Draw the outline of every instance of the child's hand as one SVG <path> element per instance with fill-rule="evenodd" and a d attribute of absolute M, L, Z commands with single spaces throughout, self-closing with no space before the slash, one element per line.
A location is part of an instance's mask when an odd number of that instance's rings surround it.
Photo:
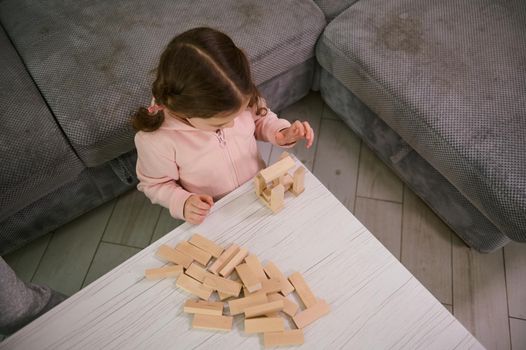
<path fill-rule="evenodd" d="M 306 141 L 306 147 L 309 148 L 312 146 L 314 138 L 314 133 L 308 122 L 295 121 L 290 127 L 282 130 L 276 133 L 276 140 L 278 145 L 282 146 L 290 144 L 304 138 Z"/>
<path fill-rule="evenodd" d="M 184 207 L 184 212 L 183 214 L 186 221 L 192 224 L 200 224 L 205 218 L 208 214 L 210 209 L 213 204 L 213 197 L 206 195 L 191 195 L 186 201 Z"/>

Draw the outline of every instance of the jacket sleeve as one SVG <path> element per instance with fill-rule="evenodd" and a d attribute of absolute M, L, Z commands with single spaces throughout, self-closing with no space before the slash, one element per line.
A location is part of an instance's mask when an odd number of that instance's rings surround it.
<path fill-rule="evenodd" d="M 263 116 L 264 115 L 256 115 L 256 107 L 252 107 L 252 114 L 255 124 L 255 136 L 257 140 L 269 142 L 276 146 L 283 147 L 292 147 L 295 143 L 289 145 L 281 146 L 277 144 L 275 136 L 277 132 L 283 129 L 290 127 L 291 123 L 287 120 L 278 118 L 276 114 L 267 108 L 267 114 Z M 263 101 L 263 106 L 266 107 L 266 103 Z"/>
<path fill-rule="evenodd" d="M 171 216 L 175 218 L 184 219 L 184 205 L 186 201 L 192 194 L 181 187 L 177 182 L 179 179 L 179 173 L 174 154 L 170 155 L 169 151 L 163 150 L 147 135 L 143 132 L 138 132 L 135 137 L 135 142 L 138 156 L 136 168 L 137 176 L 139 180 L 138 190 L 143 192 L 154 204 L 159 204 L 169 209 Z"/>

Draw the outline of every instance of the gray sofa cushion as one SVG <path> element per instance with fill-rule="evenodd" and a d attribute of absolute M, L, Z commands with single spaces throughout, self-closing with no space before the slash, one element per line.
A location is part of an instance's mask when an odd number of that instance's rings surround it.
<path fill-rule="evenodd" d="M 23 65 L 20 59 L 2 28 L 0 27 L 0 168 L 0 222 L 11 215 L 61 186 L 71 178 L 77 176 L 84 167 L 70 147 Z"/>
<path fill-rule="evenodd" d="M 522 0 L 500 1 L 478 0 L 448 0 L 439 2 L 408 0 L 360 0 L 328 25 L 317 47 L 317 57 L 322 66 L 363 101 L 454 186 L 501 231 L 514 240 L 526 240 L 526 84 L 526 3 Z"/>
<path fill-rule="evenodd" d="M 211 26 L 230 34 L 236 43 L 245 49 L 252 62 L 256 82 L 260 84 L 314 57 L 315 44 L 325 25 L 324 13 L 310 0 L 272 1 L 249 1 L 226 0 L 219 3 L 206 0 L 188 1 L 167 1 L 163 0 L 114 2 L 98 0 L 80 3 L 52 0 L 41 2 L 25 0 L 5 0 L 0 3 L 0 19 L 14 42 L 35 81 L 76 151 L 87 165 L 96 166 L 133 148 L 133 133 L 129 121 L 129 114 L 141 105 L 149 103 L 152 72 L 164 47 L 176 34 L 196 26 Z"/>
<path fill-rule="evenodd" d="M 65 223 L 98 206 L 135 187 L 137 180 L 135 174 L 136 152 L 132 151 L 118 158 L 97 167 L 86 168 L 79 174 L 63 184 L 55 190 L 38 199 L 4 220 L 0 220 L 0 255 L 4 255 L 61 226 Z"/>
<path fill-rule="evenodd" d="M 462 239 L 471 247 L 483 253 L 487 253 L 500 249 L 511 240 L 497 228 L 476 208 L 445 178 L 416 152 L 395 132 L 382 120 L 365 105 L 346 87 L 323 68 L 321 74 L 321 94 L 325 103 L 339 115 L 362 139 L 404 182 L 413 191 Z"/>
<path fill-rule="evenodd" d="M 320 7 L 329 22 L 358 0 L 314 0 L 316 4 Z"/>

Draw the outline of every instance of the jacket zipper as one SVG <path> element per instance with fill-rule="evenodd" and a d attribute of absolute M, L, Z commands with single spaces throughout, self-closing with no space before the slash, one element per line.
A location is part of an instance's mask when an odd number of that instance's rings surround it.
<path fill-rule="evenodd" d="M 222 129 L 218 129 L 217 131 L 216 129 L 216 135 L 221 146 L 225 148 L 226 148 L 227 154 L 230 161 L 230 164 L 234 172 L 236 184 L 236 188 L 240 186 L 240 183 L 236 168 L 231 156 L 230 152 L 226 144 L 226 140 L 224 131 Z"/>

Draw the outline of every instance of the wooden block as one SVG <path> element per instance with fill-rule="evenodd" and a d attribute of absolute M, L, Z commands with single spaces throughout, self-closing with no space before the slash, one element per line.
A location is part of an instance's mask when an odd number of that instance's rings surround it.
<path fill-rule="evenodd" d="M 183 312 L 188 313 L 198 314 L 213 315 L 221 316 L 223 313 L 223 306 L 224 306 L 222 302 L 213 302 L 198 300 L 187 300 L 184 305 Z"/>
<path fill-rule="evenodd" d="M 202 283 L 204 282 L 204 278 L 207 276 L 216 276 L 206 270 L 203 266 L 198 263 L 194 261 L 186 270 L 185 273 L 189 276 Z"/>
<path fill-rule="evenodd" d="M 219 298 L 219 299 L 223 301 L 224 300 L 235 297 L 237 298 L 239 297 L 239 293 L 238 295 L 234 295 L 226 293 L 220 292 L 222 291 L 217 291 Z M 229 276 L 232 280 L 237 282 L 241 283 L 239 279 L 236 277 L 238 277 L 237 274 L 234 274 L 234 273 L 230 276 Z M 233 275 L 237 275 L 235 276 Z"/>
<path fill-rule="evenodd" d="M 265 204 L 269 206 L 271 196 L 271 192 L 269 188 L 266 188 L 262 193 L 262 197 L 261 197 L 265 203 Z"/>
<path fill-rule="evenodd" d="M 238 296 L 241 290 L 242 285 L 238 282 L 230 280 L 211 274 L 210 276 L 206 276 L 203 283 L 205 286 L 210 288 L 214 290 L 220 291 L 223 293 L 235 296 Z"/>
<path fill-rule="evenodd" d="M 176 277 L 180 275 L 183 271 L 183 266 L 179 265 L 168 265 L 170 266 L 165 266 L 158 268 L 147 269 L 145 272 L 145 277 L 150 280 L 158 279 L 162 278 L 171 277 Z"/>
<path fill-rule="evenodd" d="M 199 282 L 193 279 L 185 274 L 181 274 L 178 278 L 176 282 L 176 286 L 182 289 L 191 294 L 193 294 L 201 298 L 201 299 L 208 300 L 213 291 L 213 290 L 205 286 Z"/>
<path fill-rule="evenodd" d="M 318 301 L 306 283 L 303 277 L 298 271 L 289 276 L 289 280 L 295 288 L 296 292 L 304 304 L 307 309 L 317 303 Z"/>
<path fill-rule="evenodd" d="M 156 254 L 158 257 L 166 261 L 172 262 L 176 264 L 181 265 L 186 269 L 192 263 L 193 259 L 189 256 L 177 250 L 166 245 L 161 245 L 158 250 Z"/>
<path fill-rule="evenodd" d="M 247 307 L 263 304 L 268 302 L 268 298 L 266 294 L 258 292 L 250 296 L 233 300 L 228 302 L 230 311 L 230 315 L 235 315 L 243 313 Z"/>
<path fill-rule="evenodd" d="M 206 266 L 212 257 L 211 254 L 185 241 L 178 243 L 175 247 L 175 249 L 189 256 L 194 260 L 200 263 L 205 266 Z"/>
<path fill-rule="evenodd" d="M 262 304 L 249 307 L 246 308 L 244 313 L 246 318 L 260 316 L 264 315 L 268 313 L 272 313 L 277 312 L 282 310 L 284 306 L 284 304 L 282 300 L 277 300 L 279 301 L 275 301 Z"/>
<path fill-rule="evenodd" d="M 282 285 L 281 280 L 271 280 L 267 279 L 266 281 L 262 281 L 261 284 L 262 288 L 254 293 L 250 293 L 247 288 L 243 288 L 243 292 L 245 293 L 245 296 L 250 295 L 257 293 L 262 293 L 267 294 L 279 292 L 281 291 Z"/>
<path fill-rule="evenodd" d="M 217 291 L 219 299 L 219 300 L 224 301 L 230 298 L 236 297 L 238 297 L 227 293 L 222 293 L 224 292 Z"/>
<path fill-rule="evenodd" d="M 282 285 L 281 281 L 280 280 L 272 279 L 267 279 L 266 281 L 262 281 L 262 289 L 259 291 L 262 291 L 267 294 L 281 291 Z"/>
<path fill-rule="evenodd" d="M 283 208 L 284 204 L 284 188 L 282 184 L 278 184 L 278 185 L 273 188 L 272 188 L 271 192 L 270 201 L 270 209 L 275 213 L 276 213 Z"/>
<path fill-rule="evenodd" d="M 280 179 L 280 183 L 284 186 L 284 190 L 287 191 L 291 190 L 293 185 L 293 177 L 289 174 L 284 174 Z"/>
<path fill-rule="evenodd" d="M 230 331 L 232 328 L 233 316 L 223 316 L 211 315 L 195 314 L 192 324 L 192 328 L 203 329 L 215 330 L 226 331 Z"/>
<path fill-rule="evenodd" d="M 256 293 L 264 293 L 266 294 L 280 292 L 282 287 L 282 284 L 280 280 L 271 279 L 273 280 L 266 279 L 268 280 L 266 280 L 261 282 L 263 287 L 259 290 L 255 292 Z M 254 294 L 255 293 L 250 293 L 246 288 L 243 288 L 246 297 L 247 296 Z"/>
<path fill-rule="evenodd" d="M 264 180 L 259 173 L 254 178 L 254 180 L 255 192 L 258 197 L 262 196 L 262 194 L 266 187 L 266 184 Z"/>
<path fill-rule="evenodd" d="M 245 333 L 260 333 L 280 331 L 284 331 L 284 319 L 277 317 L 268 318 L 266 317 L 261 318 L 245 319 Z"/>
<path fill-rule="evenodd" d="M 279 280 L 281 281 L 282 287 L 281 291 L 285 296 L 289 294 L 294 291 L 294 287 L 293 286 L 288 280 L 285 276 L 273 262 L 269 261 L 264 268 L 264 270 L 270 279 L 274 279 Z"/>
<path fill-rule="evenodd" d="M 226 277 L 230 275 L 234 270 L 236 266 L 240 264 L 248 254 L 248 250 L 244 248 L 240 248 L 238 252 L 232 257 L 224 267 L 220 270 L 219 274 L 224 277 Z"/>
<path fill-rule="evenodd" d="M 218 258 L 222 253 L 224 250 L 224 248 L 203 236 L 199 234 L 195 234 L 190 238 L 189 243 L 211 254 L 214 258 Z"/>
<path fill-rule="evenodd" d="M 280 332 L 268 332 L 264 333 L 264 347 L 268 348 L 269 347 L 282 346 L 299 345 L 304 344 L 304 334 L 302 329 L 296 329 L 294 330 L 288 330 Z"/>
<path fill-rule="evenodd" d="M 251 270 L 247 263 L 236 266 L 236 271 L 244 285 L 250 293 L 252 293 L 262 288 L 262 285 L 254 271 Z"/>
<path fill-rule="evenodd" d="M 234 244 L 233 244 L 223 252 L 220 256 L 208 269 L 212 273 L 217 275 L 220 270 L 226 265 L 239 250 L 240 249 L 238 245 Z"/>
<path fill-rule="evenodd" d="M 260 261 L 256 255 L 248 255 L 245 259 L 246 264 L 248 265 L 250 269 L 254 272 L 260 281 L 268 280 L 267 279 L 267 277 L 265 273 L 262 265 Z"/>
<path fill-rule="evenodd" d="M 304 182 L 305 168 L 301 166 L 297 169 L 296 169 L 293 175 L 293 182 L 291 191 L 295 196 L 299 196 L 304 190 Z"/>
<path fill-rule="evenodd" d="M 268 183 L 279 177 L 284 174 L 289 170 L 295 167 L 295 162 L 289 155 L 270 166 L 265 169 L 261 170 L 259 174 L 260 174 L 263 179 L 265 183 Z"/>
<path fill-rule="evenodd" d="M 299 305 L 280 294 L 276 293 L 273 293 L 268 295 L 269 302 L 270 301 L 282 300 L 284 304 L 283 310 L 282 311 L 288 315 L 292 317 L 296 314 L 299 308 Z"/>
<path fill-rule="evenodd" d="M 298 328 L 303 328 L 307 326 L 330 312 L 330 305 L 326 303 L 324 299 L 319 299 L 315 304 L 292 317 L 294 322 Z"/>
<path fill-rule="evenodd" d="M 288 152 L 284 151 L 283 151 L 281 155 L 279 156 L 279 160 L 281 160 L 285 158 L 290 157 L 290 154 Z"/>

